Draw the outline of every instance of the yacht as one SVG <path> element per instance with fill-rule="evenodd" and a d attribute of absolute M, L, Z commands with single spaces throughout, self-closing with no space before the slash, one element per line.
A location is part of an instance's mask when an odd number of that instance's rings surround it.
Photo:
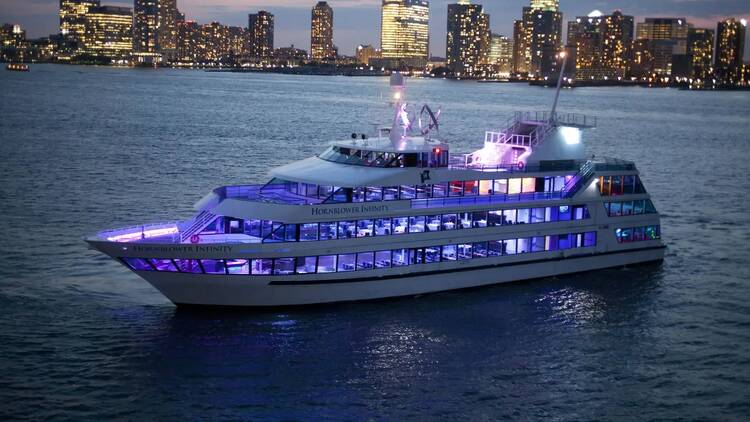
<path fill-rule="evenodd" d="M 394 108 L 393 121 L 369 136 L 353 133 L 350 139 L 333 142 L 319 155 L 272 169 L 267 183 L 218 187 L 195 203 L 196 214 L 188 220 L 102 231 L 85 239 L 89 245 L 114 259 L 150 283 L 177 306 L 284 307 L 409 296 L 561 275 L 663 260 L 665 247 L 661 239 L 660 218 L 633 162 L 587 155 L 582 138 L 583 131 L 597 126 L 594 117 L 552 112 L 518 112 L 498 130 L 485 132 L 482 148 L 466 154 L 452 153 L 449 142 L 439 137 L 439 112 L 407 103 L 403 76 L 395 73 L 390 77 Z"/>
<path fill-rule="evenodd" d="M 9 71 L 14 71 L 27 72 L 30 70 L 28 65 L 24 63 L 8 63 L 6 66 L 6 70 Z"/>

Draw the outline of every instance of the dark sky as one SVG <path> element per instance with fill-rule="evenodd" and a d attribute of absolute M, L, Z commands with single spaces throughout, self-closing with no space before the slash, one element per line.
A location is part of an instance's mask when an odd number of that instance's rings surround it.
<path fill-rule="evenodd" d="M 215 21 L 230 25 L 246 26 L 248 13 L 264 8 L 276 15 L 276 47 L 294 45 L 308 50 L 310 10 L 317 0 L 178 0 L 178 7 L 191 19 L 203 23 Z M 577 16 L 586 15 L 594 9 L 607 13 L 619 8 L 626 14 L 634 15 L 638 21 L 645 17 L 684 17 L 698 27 L 716 28 L 716 22 L 723 18 L 731 16 L 750 20 L 750 0 L 560 0 L 565 22 Z M 379 26 L 380 0 L 327 0 L 334 9 L 334 41 L 342 54 L 352 54 L 357 44 L 379 44 Z M 26 29 L 29 37 L 38 37 L 57 32 L 59 0 L 0 0 L 0 22 L 19 23 Z M 528 0 L 473 0 L 482 5 L 491 16 L 491 25 L 494 32 L 510 35 L 512 31 L 512 21 L 520 17 L 522 7 L 528 4 Z M 431 53 L 438 56 L 444 56 L 447 5 L 457 0 L 430 0 L 430 11 Z M 133 6 L 133 0 L 102 0 L 102 4 Z M 746 43 L 746 58 L 750 58 L 750 39 Z"/>

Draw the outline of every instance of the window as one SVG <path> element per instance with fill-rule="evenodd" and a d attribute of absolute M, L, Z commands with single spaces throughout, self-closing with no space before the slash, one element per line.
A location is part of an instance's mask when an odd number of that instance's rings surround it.
<path fill-rule="evenodd" d="M 514 224 L 516 220 L 516 212 L 515 208 L 510 210 L 504 210 L 503 213 L 503 220 L 502 224 L 505 225 Z"/>
<path fill-rule="evenodd" d="M 273 259 L 253 259 L 251 262 L 251 274 L 256 275 L 267 275 L 271 274 L 273 263 Z"/>
<path fill-rule="evenodd" d="M 508 194 L 520 194 L 522 189 L 522 179 L 518 178 L 513 178 L 515 179 L 509 179 L 508 184 Z"/>
<path fill-rule="evenodd" d="M 471 259 L 472 257 L 472 244 L 458 244 L 457 247 L 457 256 L 458 260 L 464 260 Z"/>
<path fill-rule="evenodd" d="M 557 222 L 559 219 L 559 207 L 546 207 L 545 216 L 545 221 L 548 222 Z"/>
<path fill-rule="evenodd" d="M 426 247 L 424 250 L 425 254 L 424 255 L 424 262 L 427 263 L 440 262 L 441 260 L 440 256 L 441 252 L 441 246 L 433 246 L 431 247 Z M 443 253 L 445 253 L 445 245 L 443 248 Z M 455 256 L 455 250 L 454 253 Z"/>
<path fill-rule="evenodd" d="M 455 261 L 457 257 L 457 249 L 456 245 L 446 245 L 442 247 L 442 260 L 445 261 Z"/>
<path fill-rule="evenodd" d="M 320 223 L 320 240 L 331 240 L 337 238 L 337 228 L 336 230 L 337 224 L 334 222 L 328 222 L 326 223 Z"/>
<path fill-rule="evenodd" d="M 318 257 L 317 272 L 320 273 L 331 273 L 336 272 L 336 255 L 327 255 Z"/>
<path fill-rule="evenodd" d="M 488 244 L 488 248 L 487 255 L 490 257 L 494 257 L 501 256 L 503 253 L 503 241 L 499 240 L 500 241 L 489 241 Z"/>
<path fill-rule="evenodd" d="M 449 196 L 462 196 L 463 192 L 463 181 L 451 181 L 449 187 Z"/>
<path fill-rule="evenodd" d="M 565 234 L 561 235 L 558 235 L 558 248 L 562 250 L 566 249 L 570 249 L 574 247 L 574 242 L 575 240 L 571 234 Z"/>
<path fill-rule="evenodd" d="M 441 215 L 432 215 L 426 217 L 426 226 L 425 230 L 428 231 L 440 231 L 441 227 Z"/>
<path fill-rule="evenodd" d="M 393 186 L 391 187 L 384 187 L 383 190 L 383 200 L 387 201 L 392 200 L 397 200 L 398 198 L 398 186 Z"/>
<path fill-rule="evenodd" d="M 536 178 L 523 178 L 522 181 L 522 192 L 525 193 L 531 193 L 536 192 Z"/>
<path fill-rule="evenodd" d="M 531 252 L 531 239 L 529 238 L 520 238 L 518 239 L 517 240 L 517 253 L 527 253 Z"/>
<path fill-rule="evenodd" d="M 375 268 L 390 268 L 391 264 L 391 250 L 386 250 L 384 251 L 379 251 L 375 252 Z"/>
<path fill-rule="evenodd" d="M 409 249 L 397 249 L 393 250 L 392 261 L 392 266 L 396 267 L 401 266 L 409 265 Z"/>
<path fill-rule="evenodd" d="M 344 272 L 355 271 L 356 267 L 356 254 L 339 254 L 338 257 L 338 267 L 337 265 L 338 272 Z"/>
<path fill-rule="evenodd" d="M 199 260 L 195 259 L 174 259 L 175 262 L 180 272 L 187 273 L 203 273 L 202 269 L 199 263 Z"/>
<path fill-rule="evenodd" d="M 457 224 L 457 214 L 443 214 L 442 217 L 442 226 L 443 230 L 452 230 L 456 228 Z"/>
<path fill-rule="evenodd" d="M 318 223 L 307 223 L 300 225 L 300 241 L 314 241 L 318 240 Z"/>
<path fill-rule="evenodd" d="M 480 180 L 479 183 L 479 195 L 490 195 L 492 192 L 492 180 Z"/>
<path fill-rule="evenodd" d="M 559 212 L 558 217 L 559 221 L 567 221 L 571 220 L 571 211 L 570 206 L 565 205 L 561 205 L 560 207 L 559 205 Z"/>
<path fill-rule="evenodd" d="M 478 181 L 470 180 L 472 181 L 464 181 L 464 188 L 463 195 L 466 196 L 474 196 L 478 195 L 479 191 Z"/>
<path fill-rule="evenodd" d="M 368 270 L 374 268 L 374 252 L 364 252 L 357 254 L 357 270 Z"/>
<path fill-rule="evenodd" d="M 596 234 L 598 234 L 594 231 L 590 232 L 586 232 L 584 235 L 584 239 L 583 246 L 586 247 L 591 247 L 596 246 Z"/>
<path fill-rule="evenodd" d="M 477 242 L 472 244 L 473 256 L 475 258 L 482 258 L 487 257 L 487 242 Z"/>
<path fill-rule="evenodd" d="M 493 185 L 492 194 L 495 195 L 504 195 L 508 193 L 508 180 L 506 179 L 496 179 L 498 180 L 494 180 Z"/>
<path fill-rule="evenodd" d="M 502 215 L 502 211 L 497 210 L 499 211 L 489 211 L 488 213 L 487 226 L 492 227 L 503 225 L 502 224 L 503 219 Z"/>
<path fill-rule="evenodd" d="M 517 211 L 516 222 L 520 224 L 528 224 L 530 221 L 530 216 L 531 212 L 530 209 L 520 209 L 518 210 Z"/>
<path fill-rule="evenodd" d="M 249 274 L 249 261 L 245 259 L 227 259 L 226 264 L 227 274 L 240 275 L 245 275 Z"/>
<path fill-rule="evenodd" d="M 273 275 L 285 275 L 294 274 L 295 266 L 295 258 L 291 257 L 287 258 L 278 258 L 274 259 L 274 264 Z"/>
<path fill-rule="evenodd" d="M 448 187 L 448 183 L 440 183 L 432 185 L 432 196 L 435 197 L 443 197 L 447 196 Z"/>
<path fill-rule="evenodd" d="M 409 233 L 420 233 L 425 231 L 425 216 L 410 216 L 409 219 Z"/>
<path fill-rule="evenodd" d="M 459 213 L 457 216 L 459 224 L 458 227 L 459 228 L 467 229 L 472 227 L 472 213 Z"/>
<path fill-rule="evenodd" d="M 481 212 L 476 212 L 472 213 L 472 227 L 477 228 L 482 228 L 487 227 L 487 214 L 486 210 Z"/>
<path fill-rule="evenodd" d="M 391 224 L 391 218 L 385 218 L 383 219 L 378 219 L 374 220 L 374 227 L 375 235 L 378 236 L 389 235 L 392 233 Z"/>
<path fill-rule="evenodd" d="M 395 217 L 392 219 L 393 225 L 393 233 L 398 235 L 399 234 L 403 234 L 408 233 L 408 217 Z"/>
<path fill-rule="evenodd" d="M 315 255 L 310 257 L 296 257 L 296 274 L 310 274 L 316 272 L 317 258 Z"/>
<path fill-rule="evenodd" d="M 366 190 L 366 201 L 370 202 L 373 201 L 381 201 L 382 199 L 382 188 L 380 187 L 367 187 Z"/>
<path fill-rule="evenodd" d="M 352 238 L 356 237 L 356 221 L 340 221 L 338 224 L 338 239 Z"/>
<path fill-rule="evenodd" d="M 535 208 L 531 210 L 531 216 L 530 220 L 532 224 L 535 223 L 541 223 L 545 222 L 545 208 Z"/>
<path fill-rule="evenodd" d="M 134 258 L 127 257 L 123 258 L 123 260 L 132 270 L 137 271 L 154 271 L 155 269 L 148 260 L 141 258 Z"/>
<path fill-rule="evenodd" d="M 646 240 L 651 240 L 660 239 L 660 226 L 656 225 L 657 226 L 646 226 L 645 231 L 645 236 Z"/>
<path fill-rule="evenodd" d="M 633 203 L 632 201 L 626 201 L 622 203 L 622 215 L 627 216 L 632 215 L 634 214 L 634 210 Z"/>
<path fill-rule="evenodd" d="M 171 259 L 151 259 L 150 261 L 156 269 L 157 271 L 174 272 L 178 272 L 177 268 Z"/>
<path fill-rule="evenodd" d="M 204 269 L 205 273 L 210 274 L 226 274 L 224 262 L 223 260 L 204 259 L 200 261 Z"/>
<path fill-rule="evenodd" d="M 556 235 L 547 235 L 545 238 L 545 251 L 551 251 L 558 250 L 558 236 Z"/>
<path fill-rule="evenodd" d="M 545 249 L 545 237 L 543 236 L 536 236 L 532 238 L 531 239 L 531 252 L 543 252 Z"/>
<path fill-rule="evenodd" d="M 374 235 L 374 220 L 357 220 L 357 237 L 369 237 Z"/>
<path fill-rule="evenodd" d="M 414 186 L 408 185 L 402 185 L 400 188 L 400 199 L 414 199 L 416 196 L 416 191 Z"/>
<path fill-rule="evenodd" d="M 503 242 L 504 244 L 504 255 L 515 255 L 517 252 L 517 240 L 515 239 L 508 239 Z"/>

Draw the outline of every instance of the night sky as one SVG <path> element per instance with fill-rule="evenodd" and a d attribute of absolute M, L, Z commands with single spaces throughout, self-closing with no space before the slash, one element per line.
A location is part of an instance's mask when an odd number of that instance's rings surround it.
<path fill-rule="evenodd" d="M 246 26 L 248 13 L 264 9 L 276 15 L 275 47 L 292 45 L 309 50 L 309 30 L 310 10 L 317 0 L 178 0 L 178 6 L 188 19 L 204 23 L 216 21 L 229 25 Z M 716 23 L 726 17 L 743 17 L 750 20 L 750 0 L 561 0 L 561 6 L 565 22 L 598 8 L 606 14 L 619 8 L 626 14 L 634 15 L 637 23 L 645 17 L 684 17 L 696 26 L 716 29 Z M 334 9 L 334 41 L 341 53 L 351 55 L 358 44 L 379 44 L 379 26 L 380 0 L 327 0 Z M 0 0 L 0 23 L 20 23 L 27 31 L 28 37 L 33 38 L 58 32 L 58 0 Z M 480 3 L 491 16 L 491 25 L 493 32 L 512 35 L 512 20 L 520 18 L 521 8 L 528 4 L 528 0 L 475 0 L 474 3 Z M 431 53 L 437 56 L 445 56 L 446 5 L 456 0 L 430 0 Z M 133 0 L 102 0 L 102 4 L 133 7 Z M 750 40 L 746 40 L 745 58 L 750 58 Z"/>

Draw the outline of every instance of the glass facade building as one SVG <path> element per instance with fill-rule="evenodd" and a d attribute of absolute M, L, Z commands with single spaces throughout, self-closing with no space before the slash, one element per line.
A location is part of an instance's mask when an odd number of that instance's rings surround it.
<path fill-rule="evenodd" d="M 743 80 L 743 58 L 745 45 L 746 29 L 747 22 L 744 20 L 739 20 L 732 18 L 717 23 L 715 66 L 717 81 L 720 85 L 727 86 L 736 86 L 741 84 Z"/>
<path fill-rule="evenodd" d="M 383 0 L 381 14 L 381 57 L 389 59 L 427 59 L 429 55 L 429 2 L 425 0 Z"/>
<path fill-rule="evenodd" d="M 257 13 L 249 15 L 248 22 L 248 51 L 249 55 L 256 58 L 269 59 L 273 56 L 274 48 L 274 15 L 266 11 L 261 10 Z"/>
<path fill-rule="evenodd" d="M 575 78 L 583 80 L 595 80 L 612 79 L 625 76 L 627 68 L 627 55 L 633 40 L 634 20 L 633 16 L 627 16 L 616 10 L 612 15 L 602 15 L 593 13 L 588 16 L 580 16 L 568 23 L 568 48 L 575 48 L 576 64 Z"/>
<path fill-rule="evenodd" d="M 336 58 L 333 41 L 333 9 L 324 1 L 320 1 L 313 7 L 311 15 L 311 44 L 310 55 L 313 60 L 331 60 Z"/>
<path fill-rule="evenodd" d="M 82 39 L 83 49 L 86 53 L 98 56 L 108 57 L 114 59 L 126 59 L 132 51 L 133 16 L 131 8 L 110 6 L 90 7 L 85 16 L 85 33 Z"/>
<path fill-rule="evenodd" d="M 100 6 L 99 0 L 60 0 L 59 7 L 59 24 L 60 32 L 67 45 L 66 46 L 71 54 L 83 47 L 82 39 L 85 35 L 86 29 L 85 15 L 89 8 Z"/>

